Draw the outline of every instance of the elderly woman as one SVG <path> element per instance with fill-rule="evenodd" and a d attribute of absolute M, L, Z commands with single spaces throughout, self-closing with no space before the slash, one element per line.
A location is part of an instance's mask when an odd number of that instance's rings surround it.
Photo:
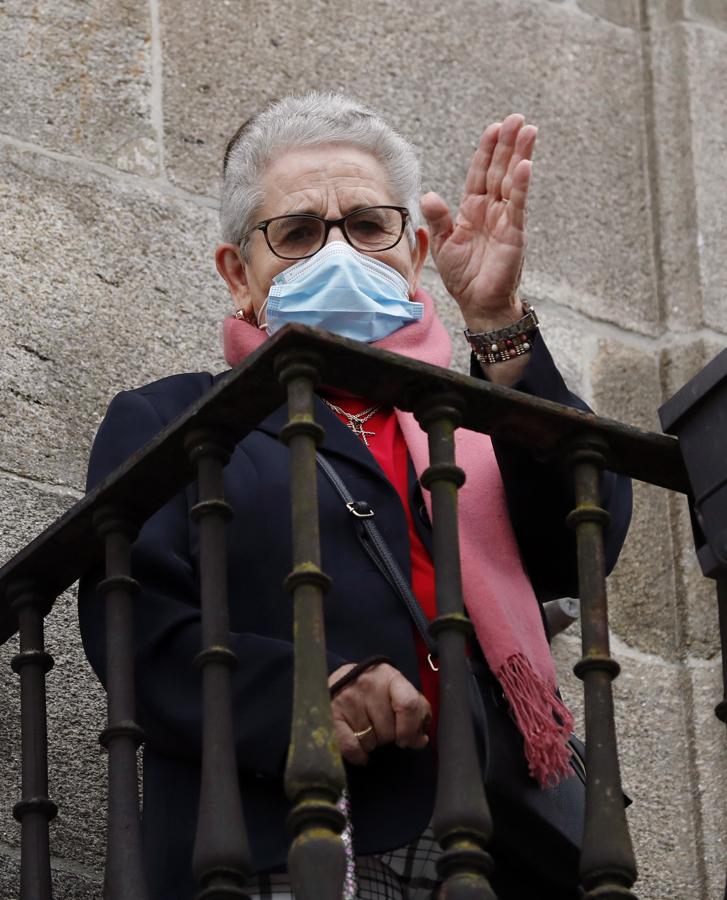
<path fill-rule="evenodd" d="M 215 260 L 232 296 L 236 313 L 224 323 L 227 363 L 235 365 L 287 322 L 301 322 L 444 366 L 450 360 L 450 341 L 419 281 L 429 251 L 447 291 L 458 305 L 472 350 L 472 375 L 585 409 L 566 388 L 537 330 L 537 319 L 517 291 L 525 246 L 526 207 L 536 129 L 517 114 L 485 128 L 467 175 L 464 199 L 454 220 L 438 194 L 420 195 L 419 167 L 412 147 L 372 111 L 342 96 L 311 94 L 274 103 L 240 128 L 226 150 L 221 206 L 223 241 Z M 330 483 L 319 484 L 323 568 L 334 579 L 324 613 L 335 731 L 347 766 L 359 897 L 436 897 L 435 848 L 428 830 L 435 784 L 437 676 L 426 663 L 426 650 L 402 601 L 363 551 Z M 468 475 L 461 497 L 462 562 L 465 598 L 483 656 L 511 704 L 531 773 L 543 782 L 563 775 L 564 744 L 571 718 L 559 699 L 540 601 L 577 592 L 573 538 L 563 522 L 573 499 L 561 470 L 506 442 L 464 432 L 457 455 Z M 243 804 L 253 855 L 252 896 L 289 896 L 285 872 L 288 804 L 282 781 L 291 718 L 292 608 L 281 586 L 292 561 L 287 448 L 277 439 L 288 414 L 281 407 L 238 445 L 226 470 L 225 491 L 236 515 L 229 529 L 231 644 L 241 663 L 234 675 L 235 737 Z M 135 623 L 139 718 L 147 736 L 144 758 L 144 842 L 152 898 L 186 900 L 194 895 L 191 856 L 199 781 L 201 683 L 192 661 L 200 646 L 197 533 L 188 516 L 196 491 L 191 486 L 148 520 L 133 549 L 134 572 L 141 585 Z M 377 522 L 427 616 L 436 614 L 428 500 L 417 480 L 426 460 L 420 432 L 410 415 L 328 388 L 317 399 L 317 416 L 327 431 L 321 452 L 376 510 Z M 115 397 L 91 452 L 88 485 L 93 486 L 214 384 L 215 376 L 199 373 L 174 376 Z M 95 578 L 89 575 L 80 586 L 80 619 L 87 653 L 100 678 L 104 677 L 103 603 L 94 595 Z M 564 897 L 505 856 L 499 858 L 493 882 L 500 898 Z M 609 567 L 615 562 L 629 521 L 630 486 L 608 474 L 603 481 L 603 502 L 612 514 L 606 545 Z"/>

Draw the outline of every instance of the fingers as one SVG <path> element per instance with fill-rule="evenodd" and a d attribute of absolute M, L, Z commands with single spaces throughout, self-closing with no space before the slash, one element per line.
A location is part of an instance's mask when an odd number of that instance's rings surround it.
<path fill-rule="evenodd" d="M 484 196 L 496 201 L 504 200 L 514 200 L 519 203 L 521 210 L 526 199 L 530 178 L 530 168 L 522 165 L 526 161 L 531 162 L 538 130 L 536 126 L 527 124 L 521 114 L 511 114 L 502 123 L 496 122 L 488 126 L 483 133 L 468 172 L 465 185 L 465 194 Z"/>
<path fill-rule="evenodd" d="M 355 765 L 365 765 L 368 761 L 369 756 L 362 742 L 356 737 L 354 732 L 350 726 L 343 720 L 334 718 L 334 730 L 342 757 L 348 762 Z M 376 749 L 375 746 L 370 749 Z"/>
<path fill-rule="evenodd" d="M 431 716 L 431 708 L 425 697 L 401 674 L 397 673 L 396 677 L 391 680 L 390 689 L 391 707 L 394 711 L 396 723 L 396 743 L 398 747 L 420 749 L 428 744 L 428 737 L 426 733 L 426 727 Z"/>
<path fill-rule="evenodd" d="M 509 201 L 507 206 L 509 222 L 521 231 L 525 230 L 527 211 L 527 198 L 532 171 L 532 162 L 527 159 L 519 162 L 513 173 L 512 183 L 510 188 Z"/>
<path fill-rule="evenodd" d="M 483 133 L 477 150 L 470 165 L 465 184 L 465 192 L 472 194 L 484 194 L 486 187 L 486 177 L 498 139 L 501 123 L 495 122 L 488 126 Z"/>
<path fill-rule="evenodd" d="M 506 175 L 511 158 L 513 154 L 518 133 L 524 124 L 524 117 L 519 114 L 512 114 L 503 121 L 499 133 L 497 143 L 492 155 L 492 159 L 486 173 L 485 186 L 485 192 L 494 199 L 498 200 L 502 197 L 501 188 L 503 179 Z"/>
<path fill-rule="evenodd" d="M 492 154 L 492 158 L 485 177 L 485 193 L 495 200 L 509 199 L 514 171 L 522 160 L 531 160 L 538 129 L 532 125 L 525 125 L 524 117 L 519 114 L 512 114 L 503 121 L 498 134 L 497 143 Z"/>
<path fill-rule="evenodd" d="M 449 209 L 445 201 L 436 193 L 430 192 L 423 195 L 420 202 L 421 211 L 429 227 L 431 240 L 431 252 L 435 259 L 440 248 L 453 231 L 454 225 Z"/>
<path fill-rule="evenodd" d="M 361 692 L 353 689 L 355 683 L 344 689 L 332 702 L 334 726 L 342 755 L 346 760 L 356 765 L 364 765 L 368 760 L 368 754 L 374 750 L 378 743 L 378 737 L 371 723 L 366 709 L 365 698 Z"/>
<path fill-rule="evenodd" d="M 368 761 L 368 755 L 379 745 L 393 742 L 395 735 L 395 719 L 388 700 L 388 683 L 397 670 L 385 663 L 364 672 L 354 681 L 340 692 L 332 701 L 332 711 L 340 748 L 344 759 L 354 764 L 363 765 Z"/>
<path fill-rule="evenodd" d="M 505 199 L 512 199 L 511 194 L 515 172 L 523 160 L 531 161 L 538 129 L 532 125 L 524 125 L 517 134 L 512 154 L 500 187 L 500 194 Z"/>
<path fill-rule="evenodd" d="M 427 745 L 428 738 L 425 732 L 431 713 L 429 703 L 399 671 L 386 664 L 382 664 L 365 672 L 338 694 L 331 702 L 335 729 L 342 755 L 348 762 L 358 765 L 366 764 L 370 753 L 378 746 L 395 742 L 399 747 L 418 749 Z"/>

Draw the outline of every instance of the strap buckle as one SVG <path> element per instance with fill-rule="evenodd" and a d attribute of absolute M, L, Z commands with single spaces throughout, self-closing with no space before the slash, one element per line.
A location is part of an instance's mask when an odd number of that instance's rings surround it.
<path fill-rule="evenodd" d="M 374 516 L 374 512 L 366 501 L 360 501 L 352 500 L 346 504 L 346 509 L 358 518 L 370 518 Z"/>
<path fill-rule="evenodd" d="M 435 665 L 431 653 L 427 653 L 427 661 L 430 667 L 433 672 L 439 672 L 439 666 Z"/>

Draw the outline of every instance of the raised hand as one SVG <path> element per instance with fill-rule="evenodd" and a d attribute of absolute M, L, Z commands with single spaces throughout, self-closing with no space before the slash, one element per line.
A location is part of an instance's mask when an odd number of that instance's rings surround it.
<path fill-rule="evenodd" d="M 524 314 L 517 293 L 526 244 L 526 207 L 532 167 L 532 155 L 538 128 L 526 124 L 523 116 L 513 113 L 502 122 L 489 125 L 483 133 L 467 174 L 464 196 L 454 222 L 445 201 L 436 193 L 430 192 L 422 196 L 421 209 L 430 229 L 432 256 L 446 288 L 460 306 L 467 326 L 474 332 L 496 329 L 515 321 Z"/>

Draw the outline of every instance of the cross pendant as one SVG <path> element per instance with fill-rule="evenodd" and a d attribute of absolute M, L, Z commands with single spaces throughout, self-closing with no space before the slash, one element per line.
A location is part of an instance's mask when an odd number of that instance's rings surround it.
<path fill-rule="evenodd" d="M 363 440 L 364 444 L 368 447 L 367 435 L 370 436 L 374 436 L 376 432 L 370 431 L 366 431 L 363 426 L 363 423 L 355 423 L 351 422 L 351 431 L 358 436 Z"/>

